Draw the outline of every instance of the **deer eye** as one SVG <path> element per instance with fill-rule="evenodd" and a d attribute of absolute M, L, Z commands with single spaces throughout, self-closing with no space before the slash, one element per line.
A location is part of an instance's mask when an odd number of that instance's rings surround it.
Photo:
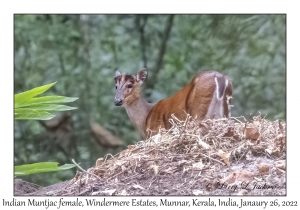
<path fill-rule="evenodd" d="M 132 88 L 133 87 L 130 83 L 127 87 L 128 88 Z"/>

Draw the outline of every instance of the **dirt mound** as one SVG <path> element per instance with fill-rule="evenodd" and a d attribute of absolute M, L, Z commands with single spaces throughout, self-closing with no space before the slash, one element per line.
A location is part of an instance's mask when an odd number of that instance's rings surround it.
<path fill-rule="evenodd" d="M 208 119 L 200 123 L 188 116 L 185 121 L 180 121 L 173 115 L 171 121 L 173 127 L 168 130 L 161 129 L 158 134 L 148 139 L 129 146 L 117 155 L 98 159 L 95 166 L 81 173 L 65 184 L 55 190 L 47 191 L 39 189 L 29 195 L 154 195 L 286 195 L 285 161 L 286 157 L 286 124 L 278 120 L 274 121 L 263 119 L 259 116 L 254 117 L 250 123 L 243 118 L 221 119 L 214 120 Z"/>

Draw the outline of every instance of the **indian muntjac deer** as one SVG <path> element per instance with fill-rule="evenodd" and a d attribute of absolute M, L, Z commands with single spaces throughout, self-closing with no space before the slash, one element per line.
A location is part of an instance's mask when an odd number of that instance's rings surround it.
<path fill-rule="evenodd" d="M 145 68 L 138 71 L 136 75 L 123 74 L 117 69 L 115 73 L 116 93 L 114 102 L 116 106 L 124 106 L 129 117 L 133 124 L 144 138 L 146 137 L 147 129 L 156 132 L 158 131 L 159 127 L 167 129 L 173 127 L 169 121 L 173 113 L 180 120 L 186 120 L 186 112 L 192 116 L 197 116 L 197 120 L 202 120 L 206 118 L 215 118 L 230 117 L 230 103 L 232 95 L 232 84 L 228 77 L 216 71 L 208 71 L 197 74 L 190 83 L 170 97 L 162 100 L 155 104 L 148 103 L 141 95 L 141 85 L 146 81 L 148 72 Z"/>

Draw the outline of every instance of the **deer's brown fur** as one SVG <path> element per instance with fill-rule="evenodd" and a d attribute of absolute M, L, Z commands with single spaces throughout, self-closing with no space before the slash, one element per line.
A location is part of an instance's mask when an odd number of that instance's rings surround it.
<path fill-rule="evenodd" d="M 215 71 L 208 71 L 196 74 L 190 83 L 170 97 L 161 100 L 154 105 L 147 102 L 141 95 L 141 84 L 146 81 L 147 75 L 147 69 L 141 69 L 136 76 L 132 75 L 122 74 L 118 71 L 116 71 L 116 78 L 115 76 L 116 88 L 115 105 L 120 106 L 124 106 L 132 123 L 139 131 L 144 138 L 146 137 L 147 129 L 149 129 L 155 133 L 159 127 L 168 129 L 172 126 L 169 120 L 173 113 L 178 119 L 183 120 L 186 118 L 186 112 L 192 116 L 197 116 L 198 121 L 207 118 L 213 118 L 230 117 L 230 104 L 232 93 L 232 85 L 227 76 Z"/>

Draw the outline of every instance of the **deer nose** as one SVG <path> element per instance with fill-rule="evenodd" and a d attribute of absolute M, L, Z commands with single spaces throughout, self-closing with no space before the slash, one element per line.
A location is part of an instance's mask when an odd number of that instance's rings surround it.
<path fill-rule="evenodd" d="M 119 98 L 115 98 L 114 102 L 115 106 L 121 106 L 123 104 L 123 100 L 122 100 Z"/>

